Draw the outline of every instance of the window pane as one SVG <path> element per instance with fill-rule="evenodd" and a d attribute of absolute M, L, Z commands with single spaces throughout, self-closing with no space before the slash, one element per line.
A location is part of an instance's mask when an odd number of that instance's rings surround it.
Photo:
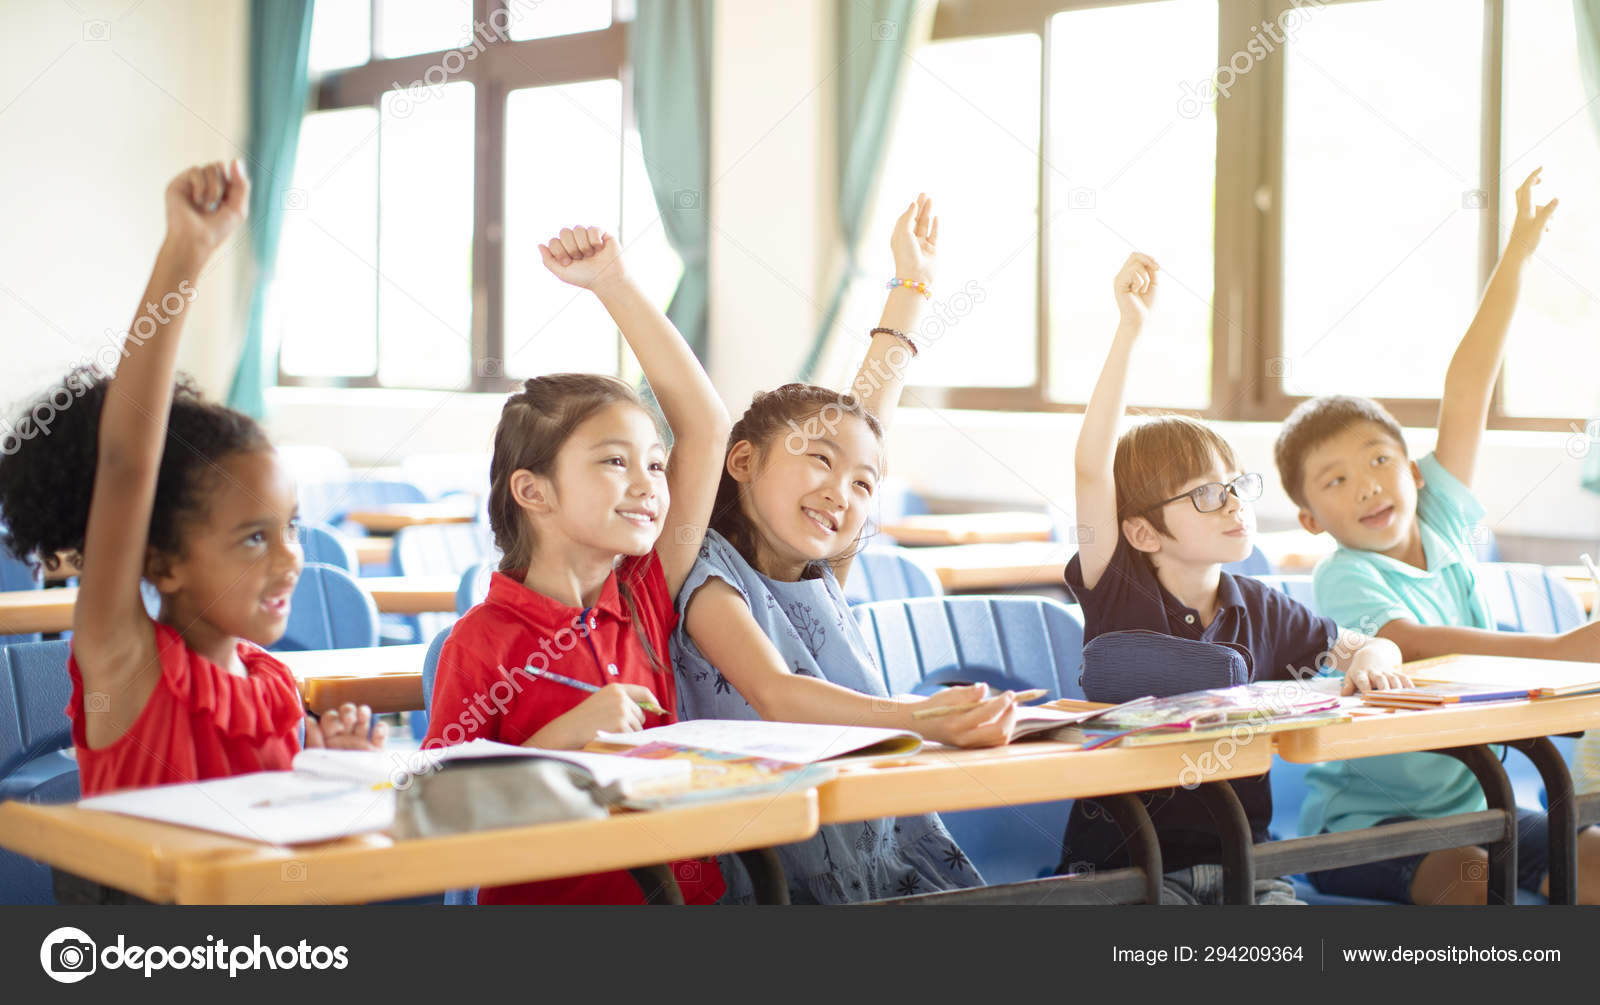
<path fill-rule="evenodd" d="M 287 373 L 304 376 L 369 376 L 377 369 L 376 306 L 378 113 L 370 107 L 307 114 L 302 123 L 292 186 L 285 199 L 268 330 L 274 332 L 281 347 L 281 367 Z"/>
<path fill-rule="evenodd" d="M 1047 183 L 1050 187 L 1049 258 L 1051 395 L 1060 401 L 1087 402 L 1119 318 L 1111 291 L 1111 279 L 1131 251 L 1145 252 L 1162 266 L 1160 303 L 1136 349 L 1129 390 L 1133 402 L 1170 407 L 1205 408 L 1210 402 L 1216 118 L 1215 106 L 1183 102 L 1186 91 L 1175 82 L 1207 81 L 1216 72 L 1218 11 L 1216 0 L 1175 0 L 1060 13 L 1051 20 L 1051 87 Z"/>
<path fill-rule="evenodd" d="M 908 67 L 896 123 L 878 188 L 877 204 L 858 255 L 867 277 L 854 283 L 841 315 L 842 330 L 864 345 L 867 332 L 878 323 L 892 266 L 888 243 L 894 222 L 920 191 L 932 195 L 940 222 L 938 275 L 934 287 L 934 309 L 925 314 L 920 333 L 928 348 L 918 359 L 910 380 L 925 385 L 1005 387 L 1033 384 L 1035 367 L 1040 40 L 1035 34 L 934 42 L 915 51 Z"/>
<path fill-rule="evenodd" d="M 545 38 L 603 29 L 611 24 L 611 0 L 560 0 L 556 2 L 539 2 L 535 0 L 508 0 L 508 10 L 510 14 L 510 39 L 515 40 Z"/>
<path fill-rule="evenodd" d="M 664 309 L 668 306 L 683 270 L 682 261 L 670 246 L 647 172 L 637 127 L 630 124 L 623 142 L 623 184 L 622 235 L 629 270 L 652 300 Z M 621 376 L 632 382 L 641 374 L 632 354 L 623 343 Z"/>
<path fill-rule="evenodd" d="M 313 21 L 308 60 L 309 71 L 313 74 L 363 64 L 371 58 L 371 0 L 316 0 L 313 12 Z"/>
<path fill-rule="evenodd" d="M 1283 269 L 1284 386 L 1291 394 L 1354 392 L 1379 397 L 1438 397 L 1450 355 L 1476 307 L 1481 196 L 1479 179 L 1482 72 L 1481 16 L 1465 16 L 1456 0 L 1386 0 L 1382 3 L 1330 4 L 1307 12 L 1285 53 Z"/>
<path fill-rule="evenodd" d="M 1541 205 L 1559 194 L 1562 202 L 1526 271 L 1504 370 L 1504 407 L 1511 414 L 1587 418 L 1600 413 L 1595 377 L 1600 371 L 1600 345 L 1593 336 L 1600 327 L 1600 205 L 1594 196 L 1594 180 L 1600 176 L 1600 143 L 1596 137 L 1594 96 L 1583 84 L 1577 59 L 1573 5 L 1567 0 L 1519 0 L 1506 8 L 1503 92 L 1500 247 L 1504 247 L 1515 211 L 1514 190 L 1534 167 L 1544 166 L 1542 181 L 1534 190 L 1534 202 Z"/>
<path fill-rule="evenodd" d="M 559 371 L 617 372 L 619 339 L 608 315 L 591 294 L 558 281 L 542 264 L 538 246 L 564 227 L 594 224 L 617 234 L 621 193 L 622 94 L 619 81 L 612 79 L 512 91 L 507 98 L 506 120 L 505 265 L 505 318 L 506 374 L 518 378 Z"/>
<path fill-rule="evenodd" d="M 397 57 L 461 47 L 471 44 L 473 36 L 473 0 L 380 0 L 377 39 L 379 53 L 385 57 Z"/>
<path fill-rule="evenodd" d="M 473 222 L 474 92 L 471 83 L 457 82 L 421 92 L 427 100 L 418 100 L 418 92 L 390 92 L 382 102 L 379 317 L 381 334 L 379 377 L 384 384 L 420 387 L 461 387 L 470 373 L 471 249 Z"/>

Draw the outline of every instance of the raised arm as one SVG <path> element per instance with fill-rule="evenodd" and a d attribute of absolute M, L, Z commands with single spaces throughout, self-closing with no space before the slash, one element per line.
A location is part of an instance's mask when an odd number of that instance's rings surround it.
<path fill-rule="evenodd" d="M 559 236 L 540 248 L 545 265 L 562 280 L 591 290 L 604 305 L 638 359 L 674 436 L 668 471 L 670 505 L 657 546 L 669 590 L 674 598 L 696 560 L 715 498 L 723 464 L 731 422 L 727 410 L 702 367 L 677 329 L 626 272 L 617 238 L 597 228 L 562 229 Z"/>
<path fill-rule="evenodd" d="M 1542 168 L 1536 168 L 1516 191 L 1516 216 L 1507 245 L 1488 283 L 1478 309 L 1447 369 L 1438 422 L 1438 435 L 1435 455 L 1440 464 L 1461 482 L 1470 485 L 1496 379 L 1504 357 L 1506 339 L 1521 288 L 1523 267 L 1536 249 L 1559 200 L 1534 208 L 1531 190 L 1539 181 Z"/>
<path fill-rule="evenodd" d="M 887 434 L 906 381 L 906 372 L 914 353 L 895 335 L 879 332 L 874 334 L 850 391 L 877 418 Z M 931 285 L 934 279 L 939 221 L 932 211 L 932 199 L 921 193 L 896 220 L 891 237 L 896 278 Z M 911 287 L 902 285 L 890 289 L 877 327 L 901 332 L 911 338 L 928 299 Z M 838 581 L 843 585 L 853 564 L 854 551 L 830 563 Z"/>
<path fill-rule="evenodd" d="M 1120 537 L 1113 466 L 1118 424 L 1124 412 L 1129 362 L 1133 348 L 1157 294 L 1159 265 L 1146 255 L 1135 253 L 1129 256 L 1113 282 L 1119 311 L 1119 323 L 1108 356 L 1087 405 L 1075 452 L 1075 489 L 1079 552 L 1084 586 L 1092 589 L 1108 566 Z"/>
<path fill-rule="evenodd" d="M 249 184 L 240 161 L 191 168 L 171 181 L 165 191 L 167 232 L 125 345 L 126 356 L 107 389 L 100 421 L 95 477 L 86 529 L 78 602 L 73 613 L 74 649 L 87 691 L 103 693 L 108 701 L 88 703 L 90 741 L 95 747 L 116 740 L 137 717 L 159 676 L 154 639 L 140 596 L 140 582 L 146 566 L 148 531 L 166 435 L 180 334 L 189 312 L 165 313 L 159 308 L 165 296 L 176 293 L 190 301 L 205 263 L 247 216 Z"/>

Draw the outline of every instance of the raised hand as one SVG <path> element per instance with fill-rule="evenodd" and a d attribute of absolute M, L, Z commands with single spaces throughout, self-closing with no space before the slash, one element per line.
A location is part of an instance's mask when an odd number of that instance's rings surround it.
<path fill-rule="evenodd" d="M 167 186 L 165 196 L 168 246 L 174 250 L 206 259 L 239 228 L 248 216 L 250 184 L 241 160 L 218 162 L 192 167 L 175 177 Z"/>
<path fill-rule="evenodd" d="M 622 282 L 626 277 L 618 239 L 598 227 L 564 228 L 547 243 L 539 246 L 542 260 L 547 268 L 563 282 L 593 291 Z"/>
<path fill-rule="evenodd" d="M 936 249 L 939 226 L 938 218 L 932 212 L 933 200 L 925 194 L 919 194 L 896 221 L 891 236 L 891 246 L 897 277 L 931 283 L 936 269 Z"/>
<path fill-rule="evenodd" d="M 1534 207 L 1532 196 L 1532 187 L 1539 183 L 1542 167 L 1534 169 L 1516 191 L 1516 214 L 1506 249 L 1506 254 L 1530 257 L 1535 251 L 1551 217 L 1558 205 L 1559 199 L 1554 199 L 1542 206 Z"/>
<path fill-rule="evenodd" d="M 1158 275 L 1160 266 L 1149 256 L 1136 252 L 1130 255 L 1114 279 L 1114 290 L 1120 315 L 1125 320 L 1143 321 L 1154 306 L 1158 288 Z"/>

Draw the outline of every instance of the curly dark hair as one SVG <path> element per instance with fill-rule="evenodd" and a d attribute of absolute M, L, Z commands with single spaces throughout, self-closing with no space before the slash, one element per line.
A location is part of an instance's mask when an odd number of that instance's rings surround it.
<path fill-rule="evenodd" d="M 837 410 L 837 416 L 850 415 L 862 419 L 881 445 L 884 437 L 883 425 L 856 397 L 811 384 L 792 382 L 770 391 L 755 393 L 748 409 L 731 428 L 728 443 L 729 451 L 741 441 L 748 441 L 755 447 L 758 459 L 814 416 L 822 415 L 827 408 Z M 730 543 L 752 567 L 757 567 L 757 531 L 740 504 L 740 485 L 723 466 L 710 525 Z M 804 575 L 809 578 L 821 572 L 814 562 Z M 860 539 L 853 546 L 857 552 L 865 543 Z"/>
<path fill-rule="evenodd" d="M 34 567 L 58 568 L 58 553 L 82 554 L 96 471 L 101 412 L 113 381 L 94 367 L 80 365 L 0 432 L 0 518 L 6 526 L 3 547 Z M 264 429 L 251 417 L 205 399 L 192 379 L 180 374 L 175 383 L 147 541 L 156 552 L 181 558 L 185 531 L 195 520 L 204 517 L 218 462 L 235 453 L 271 449 Z"/>

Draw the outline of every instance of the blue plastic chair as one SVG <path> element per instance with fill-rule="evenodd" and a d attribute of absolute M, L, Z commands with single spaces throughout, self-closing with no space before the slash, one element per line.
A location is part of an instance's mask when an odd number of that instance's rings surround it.
<path fill-rule="evenodd" d="M 4 526 L 0 524 L 0 590 L 5 592 L 42 589 L 42 581 L 25 562 L 18 560 L 2 547 L 6 532 Z M 0 646 L 40 641 L 41 636 L 37 633 L 11 635 L 0 635 Z"/>
<path fill-rule="evenodd" d="M 433 637 L 425 657 L 423 669 L 423 691 L 425 708 L 431 709 L 432 694 L 438 665 L 444 644 L 451 630 L 446 628 Z M 477 905 L 477 887 L 464 889 L 453 889 L 445 892 L 443 901 L 445 905 L 458 906 Z"/>
<path fill-rule="evenodd" d="M 4 677 L 0 692 L 0 800 L 18 800 L 37 803 L 72 802 L 79 797 L 78 765 L 68 752 L 72 746 L 70 722 L 64 711 L 72 691 L 66 668 L 69 646 L 65 640 L 12 645 L 0 650 L 0 670 Z M 9 904 L 54 904 L 50 867 L 11 852 L 0 850 L 0 901 Z"/>
<path fill-rule="evenodd" d="M 295 651 L 369 647 L 378 645 L 378 611 L 372 598 L 354 576 L 336 567 L 309 562 L 303 569 L 291 600 L 291 608 L 285 635 L 269 648 L 275 651 Z"/>
<path fill-rule="evenodd" d="M 1083 698 L 1077 682 L 1084 627 L 1079 609 L 1046 598 L 962 596 L 874 602 L 852 609 L 876 658 L 890 693 L 929 693 L 942 684 L 970 680 L 1010 689 L 1045 688 L 1051 697 Z M 941 814 L 943 821 L 975 867 L 989 883 L 1015 882 L 1053 874 L 1061 858 L 1062 840 L 1072 801 L 1057 801 Z"/>
<path fill-rule="evenodd" d="M 301 517 L 308 522 L 323 523 L 339 528 L 349 511 L 395 504 L 415 504 L 429 501 L 423 491 L 409 482 L 352 478 L 341 480 L 301 483 L 299 491 Z M 357 536 L 363 536 L 365 530 L 358 527 L 351 530 Z"/>
<path fill-rule="evenodd" d="M 396 575 L 461 575 L 488 560 L 499 558 L 486 524 L 463 523 L 459 524 L 423 525 L 404 528 L 395 537 L 393 563 Z M 430 639 L 453 624 L 457 615 L 443 612 L 421 614 L 407 620 L 417 642 Z"/>
<path fill-rule="evenodd" d="M 463 615 L 474 606 L 486 599 L 494 572 L 498 571 L 498 562 L 488 561 L 479 563 L 463 572 L 456 594 L 456 612 L 458 616 Z"/>
<path fill-rule="evenodd" d="M 1253 577 L 1285 594 L 1313 611 L 1316 611 L 1312 575 L 1257 575 Z"/>
<path fill-rule="evenodd" d="M 911 550 L 898 547 L 868 547 L 855 557 L 844 585 L 844 593 L 848 602 L 853 605 L 869 602 L 943 596 L 943 589 L 936 575 L 916 561 Z"/>
<path fill-rule="evenodd" d="M 351 544 L 331 527 L 323 524 L 307 523 L 301 528 L 300 537 L 305 562 L 334 566 L 354 576 L 359 575 L 358 558 Z"/>
<path fill-rule="evenodd" d="M 1238 562 L 1225 564 L 1222 569 L 1234 575 L 1266 576 L 1273 574 L 1275 570 L 1265 554 L 1258 546 L 1253 546 L 1250 554 L 1244 559 Z"/>
<path fill-rule="evenodd" d="M 1501 630 L 1538 633 L 1557 633 L 1585 624 L 1586 618 L 1580 603 L 1565 579 L 1541 565 L 1525 563 L 1496 563 L 1479 563 L 1475 570 L 1477 588 L 1485 594 L 1492 614 Z"/>

